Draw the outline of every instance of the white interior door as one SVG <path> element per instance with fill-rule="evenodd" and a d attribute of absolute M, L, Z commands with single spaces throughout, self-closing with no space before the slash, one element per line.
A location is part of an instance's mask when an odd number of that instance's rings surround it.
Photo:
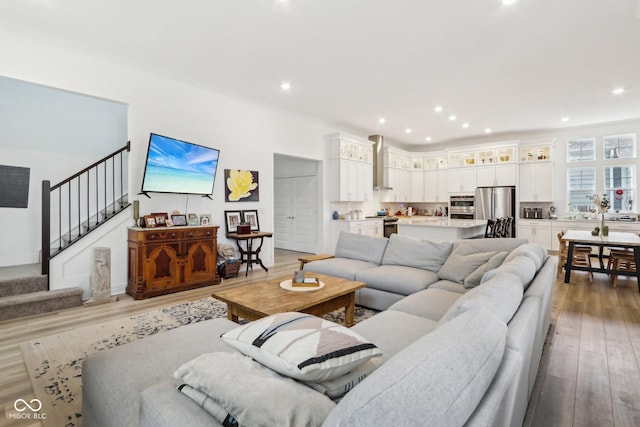
<path fill-rule="evenodd" d="M 278 248 L 303 252 L 315 252 L 316 231 L 316 176 L 307 177 L 276 178 L 274 186 L 274 246 Z"/>

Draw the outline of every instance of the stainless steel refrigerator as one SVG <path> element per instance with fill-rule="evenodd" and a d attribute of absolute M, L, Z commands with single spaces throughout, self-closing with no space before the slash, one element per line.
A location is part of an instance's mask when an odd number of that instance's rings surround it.
<path fill-rule="evenodd" d="M 510 217 L 514 218 L 512 222 L 511 236 L 515 236 L 515 187 L 513 186 L 501 186 L 497 187 L 477 187 L 475 195 L 475 219 L 494 219 Z"/>

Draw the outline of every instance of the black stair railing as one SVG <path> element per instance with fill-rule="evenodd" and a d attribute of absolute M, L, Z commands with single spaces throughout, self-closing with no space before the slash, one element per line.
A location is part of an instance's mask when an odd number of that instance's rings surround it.
<path fill-rule="evenodd" d="M 49 274 L 49 261 L 64 250 L 90 233 L 130 205 L 127 192 L 128 187 L 127 166 L 130 141 L 125 146 L 119 149 L 57 184 L 51 186 L 50 181 L 42 180 L 42 274 Z"/>

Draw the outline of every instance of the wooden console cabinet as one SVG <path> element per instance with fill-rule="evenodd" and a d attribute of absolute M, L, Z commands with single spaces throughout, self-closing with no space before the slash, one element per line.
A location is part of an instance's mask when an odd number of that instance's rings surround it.
<path fill-rule="evenodd" d="M 146 228 L 132 227 L 128 229 L 128 282 L 126 292 L 137 300 L 193 288 L 219 284 L 217 273 L 217 226 L 194 226 L 192 227 L 155 228 Z"/>

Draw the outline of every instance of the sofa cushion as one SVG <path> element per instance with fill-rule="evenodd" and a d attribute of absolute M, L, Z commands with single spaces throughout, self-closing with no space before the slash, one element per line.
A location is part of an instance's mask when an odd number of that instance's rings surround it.
<path fill-rule="evenodd" d="M 516 257 L 521 255 L 529 257 L 534 262 L 536 270 L 539 270 L 548 257 L 549 256 L 547 250 L 542 246 L 538 244 L 532 243 L 527 243 L 518 247 L 509 253 L 505 260 L 507 262 Z"/>
<path fill-rule="evenodd" d="M 455 252 L 461 255 L 463 255 L 480 252 L 500 252 L 505 251 L 509 252 L 522 245 L 528 243 L 528 239 L 506 238 L 483 238 L 479 239 L 464 239 L 453 241 L 452 253 Z"/>
<path fill-rule="evenodd" d="M 348 328 L 312 315 L 293 312 L 287 312 L 269 316 L 238 327 L 221 335 L 224 341 L 241 352 L 275 371 L 287 376 L 304 381 L 321 381 L 333 379 L 345 374 L 373 357 L 380 356 L 381 352 L 375 345 Z"/>
<path fill-rule="evenodd" d="M 428 289 L 415 293 L 404 298 L 390 307 L 389 310 L 396 310 L 431 319 L 437 321 L 446 313 L 449 308 L 457 299 L 461 297 L 460 293 L 434 288 L 428 288 Z"/>
<path fill-rule="evenodd" d="M 479 267 L 487 262 L 497 252 L 481 252 L 466 254 L 457 253 L 454 251 L 447 259 L 438 273 L 438 278 L 459 283 L 463 283 L 466 277 Z"/>
<path fill-rule="evenodd" d="M 343 278 L 350 280 L 354 280 L 357 273 L 364 270 L 374 268 L 379 265 L 364 261 L 345 258 L 332 258 L 330 259 L 320 260 L 304 264 L 304 271 L 328 275 Z"/>
<path fill-rule="evenodd" d="M 390 359 L 343 398 L 325 421 L 325 426 L 351 425 L 374 426 L 384 425 L 403 426 L 431 425 L 436 426 L 462 426 L 473 412 L 493 380 L 504 354 L 506 337 L 506 325 L 486 310 L 478 309 L 464 313 L 408 346 L 405 350 Z"/>
<path fill-rule="evenodd" d="M 335 405 L 329 398 L 290 378 L 284 377 L 247 357 L 237 353 L 216 352 L 204 354 L 182 365 L 175 371 L 174 376 L 190 386 L 203 392 L 225 410 L 221 411 L 217 408 L 211 413 L 221 424 L 230 414 L 241 426 L 274 426 L 289 425 L 293 419 L 300 425 L 309 426 L 320 426 Z"/>
<path fill-rule="evenodd" d="M 418 268 L 428 270 L 437 273 L 451 252 L 452 242 L 446 242 L 437 243 L 424 240 L 418 240 L 396 234 L 392 234 L 390 238 L 382 260 L 382 265 L 398 265 Z"/>
<path fill-rule="evenodd" d="M 472 289 L 459 298 L 439 321 L 441 325 L 461 314 L 472 309 L 479 307 L 485 308 L 506 323 L 510 321 L 520 304 L 523 296 L 523 289 L 518 278 L 512 274 L 504 272 L 497 274 L 490 280 Z"/>
<path fill-rule="evenodd" d="M 536 270 L 533 260 L 526 256 L 521 255 L 513 258 L 509 261 L 504 263 L 498 268 L 487 272 L 482 278 L 481 283 L 487 282 L 498 274 L 504 272 L 512 274 L 518 278 L 524 290 L 526 290 L 535 276 Z"/>
<path fill-rule="evenodd" d="M 438 278 L 436 273 L 426 270 L 410 267 L 395 265 L 383 265 L 371 269 L 363 270 L 357 273 L 355 280 L 365 282 L 369 288 L 377 289 L 403 295 L 408 295 L 424 289 L 429 285 L 435 282 Z"/>
<path fill-rule="evenodd" d="M 490 258 L 487 262 L 480 266 L 466 277 L 465 276 L 464 283 L 464 288 L 472 288 L 480 284 L 483 277 L 485 273 L 491 270 L 498 268 L 503 262 L 505 258 L 508 254 L 508 252 L 504 251 L 503 252 L 499 252 Z"/>
<path fill-rule="evenodd" d="M 358 323 L 351 328 L 355 332 L 368 339 L 374 338 L 377 346 L 381 349 L 383 354 L 382 359 L 384 361 L 388 360 L 396 354 L 400 352 L 407 346 L 426 334 L 434 330 L 438 326 L 438 322 L 430 319 L 394 310 L 386 310 Z"/>
<path fill-rule="evenodd" d="M 341 231 L 336 245 L 335 256 L 338 258 L 346 258 L 364 261 L 380 265 L 389 239 L 381 237 L 374 237 Z"/>
<path fill-rule="evenodd" d="M 469 290 L 462 285 L 464 284 L 454 282 L 447 280 L 439 280 L 428 287 L 430 289 L 441 289 L 462 294 L 466 293 Z"/>

